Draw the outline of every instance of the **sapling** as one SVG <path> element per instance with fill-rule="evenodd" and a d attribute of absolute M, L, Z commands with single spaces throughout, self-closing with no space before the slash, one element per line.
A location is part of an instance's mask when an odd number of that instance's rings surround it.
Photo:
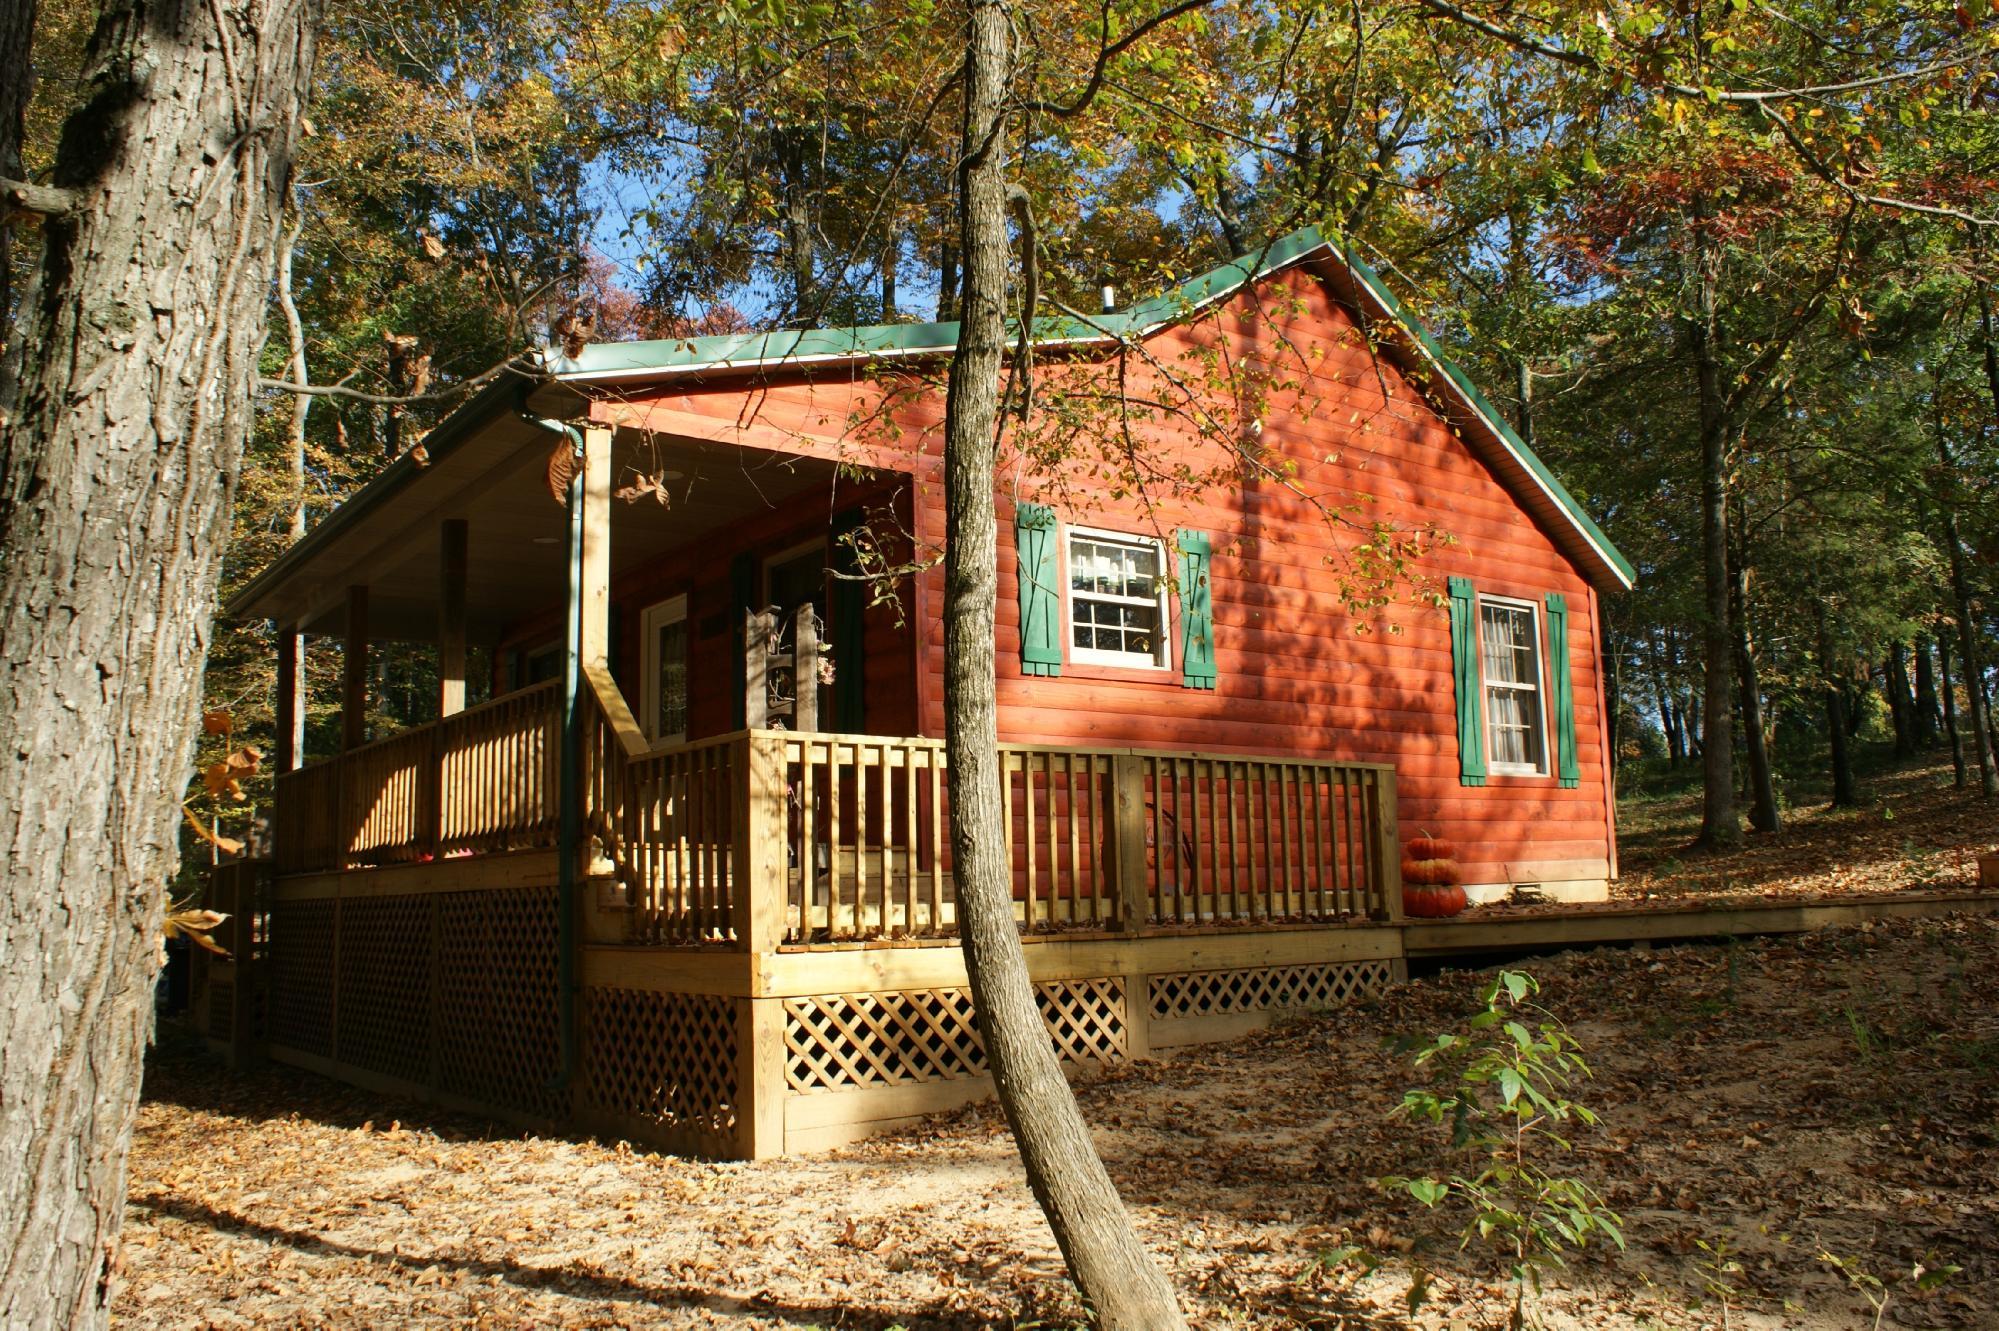
<path fill-rule="evenodd" d="M 1447 1179 L 1391 1177 L 1380 1181 L 1431 1208 L 1453 1202 L 1465 1209 L 1460 1248 L 1476 1242 L 1499 1249 L 1507 1257 L 1513 1285 L 1512 1328 L 1536 1326 L 1528 1301 L 1540 1293 L 1542 1270 L 1563 1265 L 1565 1253 L 1601 1236 L 1623 1249 L 1622 1220 L 1586 1182 L 1553 1173 L 1544 1158 L 1573 1148 L 1557 1129 L 1572 1120 L 1593 1127 L 1599 1120 L 1592 1110 L 1567 1098 L 1568 1088 L 1591 1075 L 1576 1040 L 1552 1014 L 1528 1001 L 1539 992 L 1538 982 L 1525 973 L 1501 971 L 1480 991 L 1483 1009 L 1469 1020 L 1467 1034 L 1440 1033 L 1416 1054 L 1416 1065 L 1449 1070 L 1443 1087 L 1408 1090 L 1398 1111 L 1412 1118 L 1451 1126 L 1451 1146 L 1478 1165 Z"/>

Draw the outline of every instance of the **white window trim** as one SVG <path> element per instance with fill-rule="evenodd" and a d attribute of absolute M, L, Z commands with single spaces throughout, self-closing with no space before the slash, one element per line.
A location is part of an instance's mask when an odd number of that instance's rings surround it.
<path fill-rule="evenodd" d="M 1540 605 L 1533 600 L 1480 594 L 1475 599 L 1474 648 L 1478 664 L 1480 721 L 1487 754 L 1487 769 L 1490 774 L 1536 777 L 1547 777 L 1551 770 L 1549 762 L 1548 687 L 1545 638 Z M 1488 604 L 1527 612 L 1531 621 L 1536 679 L 1535 692 L 1537 704 L 1533 709 L 1539 741 L 1538 749 L 1542 759 L 1539 765 L 1500 762 L 1493 758 L 1493 731 L 1487 705 L 1488 684 L 1484 675 L 1483 607 Z M 1489 687 L 1516 688 L 1522 687 L 1501 681 Z"/>
<path fill-rule="evenodd" d="M 644 731 L 655 746 L 686 742 L 685 731 L 671 735 L 655 733 L 659 715 L 659 683 L 658 632 L 661 627 L 687 621 L 688 596 L 684 593 L 646 607 L 641 616 L 641 701 Z"/>
<path fill-rule="evenodd" d="M 1088 526 L 1062 524 L 1061 553 L 1063 647 L 1067 660 L 1080 665 L 1094 665 L 1166 673 L 1173 668 L 1172 621 L 1168 590 L 1171 570 L 1167 562 L 1169 555 L 1165 542 L 1155 537 Z M 1073 540 L 1078 537 L 1130 545 L 1151 546 L 1160 558 L 1155 595 L 1159 617 L 1158 650 L 1151 659 L 1141 659 L 1137 654 L 1079 647 L 1074 644 L 1074 611 L 1077 592 L 1070 572 L 1073 562 Z M 1092 593 L 1082 593 L 1086 598 L 1116 603 L 1139 604 L 1138 598 L 1107 597 Z"/>

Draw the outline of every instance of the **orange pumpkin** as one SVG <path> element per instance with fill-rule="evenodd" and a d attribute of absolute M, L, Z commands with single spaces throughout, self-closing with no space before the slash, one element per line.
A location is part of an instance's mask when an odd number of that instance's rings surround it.
<path fill-rule="evenodd" d="M 1449 918 L 1466 910 L 1468 900 L 1463 887 L 1455 884 L 1444 885 L 1405 884 L 1403 895 L 1405 915 L 1418 918 Z"/>
<path fill-rule="evenodd" d="M 1460 883 L 1460 871 L 1453 846 L 1445 839 L 1425 834 L 1412 837 L 1406 845 L 1402 865 L 1404 913 L 1417 918 L 1446 918 L 1462 912 L 1467 907 L 1467 897 Z"/>
<path fill-rule="evenodd" d="M 1404 848 L 1404 854 L 1407 859 L 1420 861 L 1427 860 L 1448 860 L 1454 858 L 1454 846 L 1445 839 L 1424 833 L 1409 839 Z"/>

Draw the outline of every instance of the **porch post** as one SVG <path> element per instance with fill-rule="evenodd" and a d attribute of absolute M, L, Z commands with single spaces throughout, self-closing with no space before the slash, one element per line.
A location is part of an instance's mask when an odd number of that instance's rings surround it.
<path fill-rule="evenodd" d="M 369 641 L 368 612 L 368 587 L 362 583 L 348 587 L 343 672 L 343 749 L 360 748 L 367 740 L 366 712 Z"/>
<path fill-rule="evenodd" d="M 468 522 L 464 519 L 449 519 L 442 523 L 440 531 L 440 594 L 438 662 L 440 719 L 464 711 L 466 695 L 466 588 L 468 576 Z"/>
<path fill-rule="evenodd" d="M 579 654 L 584 665 L 609 666 L 609 602 L 612 453 L 613 431 L 610 426 L 592 424 L 583 428 L 582 501 L 583 505 L 581 610 Z"/>
<path fill-rule="evenodd" d="M 302 765 L 304 712 L 302 693 L 304 658 L 304 636 L 292 626 L 280 623 L 276 627 L 278 654 L 275 727 L 276 735 L 275 771 L 280 774 L 289 773 Z"/>

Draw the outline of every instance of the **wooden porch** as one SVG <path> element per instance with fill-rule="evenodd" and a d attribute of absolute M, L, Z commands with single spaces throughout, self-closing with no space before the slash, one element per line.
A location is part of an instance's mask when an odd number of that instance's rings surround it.
<path fill-rule="evenodd" d="M 579 825 L 566 876 L 561 831 L 561 698 L 554 684 L 535 686 L 278 776 L 274 859 L 261 881 L 239 869 L 216 883 L 255 940 L 214 1001 L 256 1004 L 218 1025 L 236 1053 L 250 1047 L 329 1074 L 542 1126 L 576 1126 L 679 1150 L 752 1157 L 833 1144 L 990 1091 L 956 934 L 945 746 L 938 739 L 757 729 L 663 747 L 648 744 L 605 668 L 585 665 L 577 725 Z M 1006 745 L 1002 748 L 1016 911 L 1053 1039 L 1066 1061 L 1082 1067 L 1237 1033 L 1288 1009 L 1335 1005 L 1400 973 L 1395 783 L 1390 768 L 1279 757 Z M 565 876 L 574 884 L 567 931 L 560 904 Z"/>
<path fill-rule="evenodd" d="M 704 1156 L 758 1157 L 835 1145 L 991 1093 L 955 927 L 943 745 L 934 739 L 753 729 L 690 744 L 646 746 L 605 671 L 587 668 L 580 719 L 582 811 L 569 930 L 562 929 L 558 695 L 538 686 L 279 777 L 276 861 L 224 867 L 211 902 L 231 915 L 233 962 L 205 967 L 195 1001 L 218 1048 L 239 1059 L 259 1053 L 368 1086 L 548 1130 L 583 1130 Z M 1283 1013 L 1336 1006 L 1406 975 L 1409 960 L 1613 941 L 1664 941 L 1796 931 L 1864 918 L 1999 908 L 1995 894 L 1949 893 L 1844 902 L 1572 907 L 1541 913 L 1501 910 L 1443 922 L 1400 919 L 1393 773 L 1385 768 L 1256 756 L 1004 746 L 1015 909 L 1052 1042 L 1077 1070 L 1254 1031 Z"/>

